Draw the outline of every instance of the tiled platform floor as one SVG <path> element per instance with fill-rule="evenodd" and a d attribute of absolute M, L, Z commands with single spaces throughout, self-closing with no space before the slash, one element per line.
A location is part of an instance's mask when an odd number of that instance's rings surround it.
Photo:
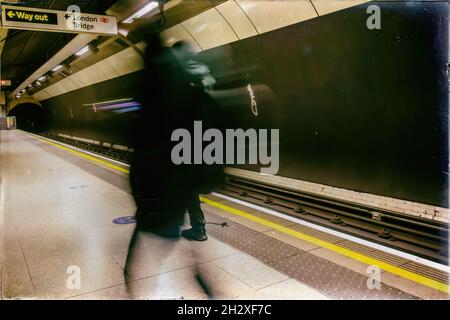
<path fill-rule="evenodd" d="M 124 281 L 123 270 L 130 238 L 135 224 L 123 225 L 112 224 L 113 218 L 134 215 L 134 203 L 128 192 L 125 177 L 117 175 L 120 187 L 95 175 L 100 172 L 112 175 L 116 174 L 56 149 L 54 154 L 45 150 L 52 147 L 16 131 L 1 131 L 1 154 L 3 202 L 2 213 L 2 250 L 1 277 L 2 299 L 24 298 L 51 299 L 124 299 L 133 298 L 170 299 L 209 298 L 194 276 L 199 273 L 213 298 L 222 299 L 240 298 L 327 299 L 327 296 L 281 273 L 239 250 L 212 237 L 207 242 L 197 243 L 182 240 L 170 244 L 159 238 L 145 237 L 138 248 L 139 256 L 134 275 L 127 288 Z M 73 270 L 80 271 L 79 288 L 73 286 Z M 85 167 L 78 167 L 77 162 L 82 162 Z"/>
<path fill-rule="evenodd" d="M 172 242 L 148 236 L 142 238 L 137 249 L 138 254 L 129 281 L 125 282 L 123 272 L 129 243 L 135 224 L 119 225 L 112 223 L 115 218 L 134 215 L 135 207 L 130 195 L 127 175 L 99 165 L 17 131 L 1 131 L 0 153 L 2 202 L 0 227 L 2 232 L 1 297 L 5 299 L 23 298 L 54 299 L 315 299 L 388 299 L 445 298 L 434 290 L 406 281 L 400 290 L 394 275 L 387 274 L 382 278 L 392 280 L 376 291 L 367 289 L 367 266 L 301 240 L 293 238 L 256 223 L 234 216 L 208 205 L 203 205 L 208 222 L 227 222 L 229 226 L 208 225 L 210 240 L 200 243 L 183 240 Z M 74 270 L 79 273 L 79 282 L 74 282 Z M 202 286 L 195 275 L 200 275 Z M 79 288 L 72 286 L 79 283 Z"/>

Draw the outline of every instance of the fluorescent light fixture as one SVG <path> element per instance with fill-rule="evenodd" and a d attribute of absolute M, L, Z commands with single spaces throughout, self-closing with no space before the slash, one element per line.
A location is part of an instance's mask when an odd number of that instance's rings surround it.
<path fill-rule="evenodd" d="M 38 78 L 38 80 L 39 82 L 43 82 L 47 80 L 46 76 L 42 76 Z"/>
<path fill-rule="evenodd" d="M 89 47 L 90 46 L 87 46 L 85 47 L 77 52 L 77 53 L 74 54 L 77 56 L 81 56 L 88 52 L 90 50 Z"/>
<path fill-rule="evenodd" d="M 154 2 L 152 1 L 136 12 L 133 15 L 122 21 L 124 23 L 129 24 L 133 22 L 134 22 L 134 20 L 139 18 L 153 10 L 157 8 L 158 8 L 158 2 Z"/>
<path fill-rule="evenodd" d="M 122 29 L 118 29 L 118 33 L 125 37 L 127 37 L 127 36 L 129 32 L 128 30 Z"/>
<path fill-rule="evenodd" d="M 64 67 L 61 65 L 59 65 L 55 67 L 51 70 L 54 72 L 56 72 L 62 69 Z"/>

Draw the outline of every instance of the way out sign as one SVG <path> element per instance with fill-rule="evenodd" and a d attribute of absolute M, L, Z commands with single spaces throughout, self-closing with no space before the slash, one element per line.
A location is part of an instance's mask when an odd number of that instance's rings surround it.
<path fill-rule="evenodd" d="M 116 17 L 112 16 L 82 13 L 75 10 L 71 11 L 61 11 L 13 6 L 2 6 L 2 28 L 21 29 L 39 31 L 64 32 L 71 33 L 91 33 L 105 35 L 117 35 L 117 24 Z"/>

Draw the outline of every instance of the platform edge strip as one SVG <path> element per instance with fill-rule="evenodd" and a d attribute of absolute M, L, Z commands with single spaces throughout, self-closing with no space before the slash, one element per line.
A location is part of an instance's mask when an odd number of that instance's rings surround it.
<path fill-rule="evenodd" d="M 343 255 L 359 261 L 369 265 L 375 265 L 384 270 L 413 281 L 443 292 L 449 293 L 449 285 L 437 281 L 395 266 L 339 246 L 330 243 L 280 225 L 267 220 L 263 218 L 257 217 L 245 212 L 200 196 L 200 200 L 205 203 L 228 212 L 242 217 L 273 229 L 300 239 L 317 245 Z"/>

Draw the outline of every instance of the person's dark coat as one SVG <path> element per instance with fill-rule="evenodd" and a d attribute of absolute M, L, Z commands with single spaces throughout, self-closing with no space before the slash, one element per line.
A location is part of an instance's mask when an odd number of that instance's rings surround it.
<path fill-rule="evenodd" d="M 139 119 L 134 132 L 134 156 L 131 163 L 130 178 L 132 190 L 138 209 L 142 214 L 151 216 L 152 224 L 182 224 L 186 206 L 187 196 L 193 193 L 203 193 L 212 191 L 218 178 L 211 176 L 220 172 L 217 168 L 207 167 L 199 165 L 176 165 L 172 163 L 171 156 L 172 147 L 178 142 L 171 142 L 171 136 L 173 131 L 179 128 L 187 128 L 193 137 L 193 128 L 194 120 L 202 120 L 205 113 L 208 120 L 205 126 L 211 126 L 214 116 L 208 113 L 217 112 L 214 101 L 205 93 L 203 88 L 195 83 L 195 74 L 189 71 L 184 60 L 180 58 L 178 48 L 165 48 L 160 46 L 158 39 L 151 37 L 148 42 L 145 60 L 145 72 L 142 87 L 143 105 Z"/>

